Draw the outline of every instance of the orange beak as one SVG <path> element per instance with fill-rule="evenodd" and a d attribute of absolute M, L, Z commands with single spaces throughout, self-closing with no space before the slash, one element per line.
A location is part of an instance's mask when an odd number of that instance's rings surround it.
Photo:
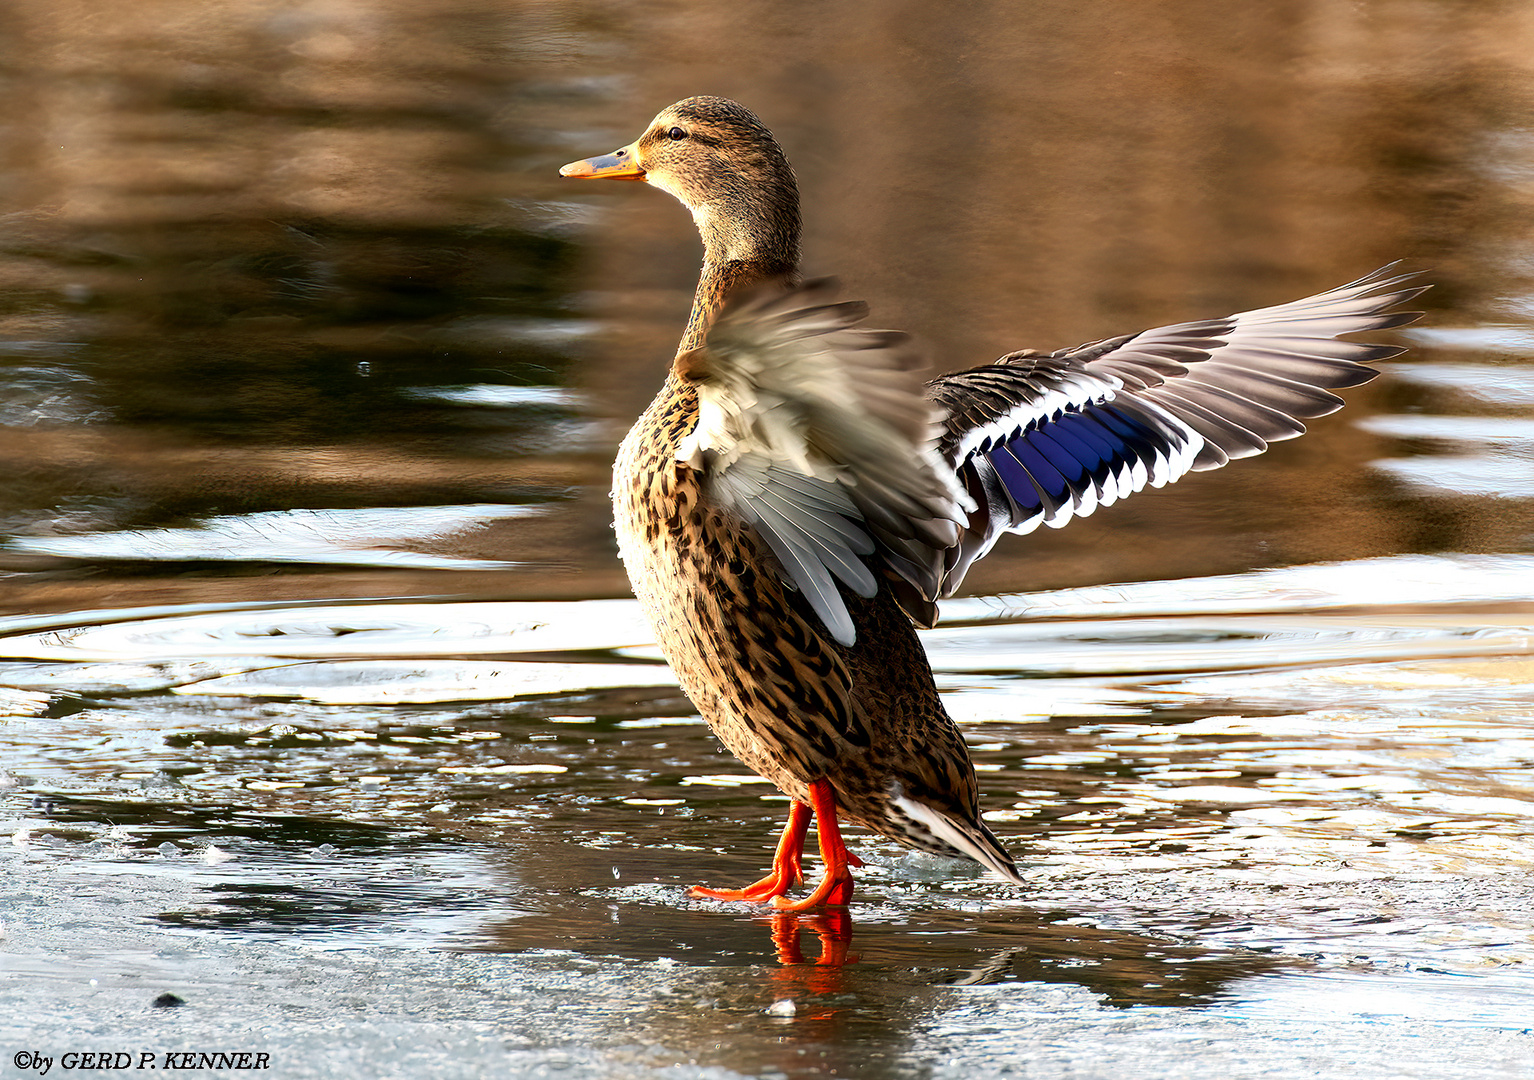
<path fill-rule="evenodd" d="M 635 145 L 631 144 L 610 154 L 581 160 L 564 165 L 560 170 L 560 176 L 572 178 L 647 181 L 646 171 L 638 163 Z"/>

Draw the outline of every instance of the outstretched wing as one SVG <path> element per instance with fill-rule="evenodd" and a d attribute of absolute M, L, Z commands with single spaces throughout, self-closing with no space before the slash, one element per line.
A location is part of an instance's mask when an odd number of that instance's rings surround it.
<path fill-rule="evenodd" d="M 941 550 L 912 547 L 890 562 L 904 580 L 901 602 L 917 621 L 931 624 L 937 599 L 954 594 L 971 564 L 990 550 L 1003 532 L 1027 533 L 1042 524 L 1055 528 L 1142 488 L 1174 482 L 1189 471 L 1213 469 L 1305 432 L 1303 420 L 1334 412 L 1344 401 L 1329 391 L 1365 383 L 1378 373 L 1365 365 L 1398 354 L 1400 347 L 1340 341 L 1339 335 L 1404 325 L 1421 314 L 1393 309 L 1424 291 L 1415 274 L 1393 275 L 1394 263 L 1339 288 L 1294 302 L 1209 320 L 1172 325 L 1043 355 L 1027 352 L 1010 354 L 990 365 L 938 378 L 927 387 L 931 398 L 944 409 L 944 432 L 937 449 L 975 503 L 956 544 Z"/>
<path fill-rule="evenodd" d="M 918 356 L 904 333 L 858 329 L 867 305 L 833 302 L 834 284 L 819 280 L 787 294 L 761 294 L 730 304 L 710 330 L 707 347 L 678 358 L 677 372 L 697 385 L 700 421 L 679 447 L 677 457 L 699 472 L 706 499 L 751 524 L 779 561 L 785 581 L 801 592 L 837 641 L 851 646 L 856 633 L 837 581 L 858 596 L 873 597 L 882 583 L 865 558 L 893 543 L 912 544 L 927 552 L 953 546 L 972 506 L 936 449 L 942 433 L 939 408 L 927 398 L 917 374 Z"/>
<path fill-rule="evenodd" d="M 1339 335 L 1403 325 L 1419 315 L 1393 309 L 1424 290 L 1386 267 L 1338 289 L 1289 303 L 1217 319 L 1172 325 L 1047 354 L 1016 352 L 986 366 L 938 378 L 923 388 L 915 373 L 919 361 L 905 334 L 858 329 L 865 305 L 833 302 L 834 286 L 819 281 L 785 294 L 763 294 L 731 304 L 711 329 L 706 347 L 677 359 L 677 371 L 698 387 L 699 423 L 678 449 L 678 458 L 699 472 L 708 500 L 751 524 L 779 561 L 783 579 L 804 595 L 837 642 L 852 645 L 856 631 L 837 584 L 865 598 L 887 585 L 915 622 L 932 625 L 938 599 L 954 594 L 971 564 L 991 549 L 1002 533 L 1056 527 L 1141 489 L 1264 451 L 1270 443 L 1303 434 L 1302 420 L 1334 412 L 1343 402 L 1331 390 L 1365 383 L 1377 373 L 1367 365 L 1403 350 L 1338 340 Z"/>

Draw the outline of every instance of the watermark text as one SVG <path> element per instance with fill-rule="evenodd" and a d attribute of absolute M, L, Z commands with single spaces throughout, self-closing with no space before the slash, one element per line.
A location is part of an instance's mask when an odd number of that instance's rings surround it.
<path fill-rule="evenodd" d="M 254 1052 L 200 1052 L 192 1051 L 146 1052 L 111 1051 L 68 1052 L 53 1056 L 42 1051 L 20 1050 L 13 1054 L 12 1063 L 19 1070 L 45 1076 L 56 1066 L 62 1071 L 91 1071 L 156 1070 L 173 1071 L 216 1070 L 262 1070 L 271 1068 L 270 1054 Z"/>

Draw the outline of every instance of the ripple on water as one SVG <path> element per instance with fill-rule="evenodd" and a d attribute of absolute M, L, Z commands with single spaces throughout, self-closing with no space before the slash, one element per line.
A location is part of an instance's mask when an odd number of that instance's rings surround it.
<path fill-rule="evenodd" d="M 69 661 L 160 661 L 173 658 L 200 660 L 216 657 L 355 658 L 481 655 L 488 653 L 601 651 L 648 640 L 652 636 L 635 601 L 603 600 L 566 603 L 400 602 L 317 603 L 300 605 L 243 605 L 186 613 L 172 609 L 153 609 L 141 617 L 134 613 L 82 613 L 105 618 L 33 633 L 20 633 L 0 638 L 0 656 Z"/>
<path fill-rule="evenodd" d="M 419 549 L 440 545 L 446 538 L 480 529 L 495 521 L 541 514 L 542 508 L 522 505 L 472 505 L 276 511 L 210 518 L 190 528 L 106 531 L 47 537 L 10 537 L 0 543 L 3 550 L 84 560 L 168 561 L 244 561 L 435 569 L 507 569 L 518 563 L 449 557 Z"/>
<path fill-rule="evenodd" d="M 618 664 L 524 663 L 481 661 L 429 661 L 355 660 L 272 667 L 175 686 L 171 693 L 248 698 L 297 698 L 329 704 L 401 704 L 481 700 L 495 701 L 535 695 L 548 695 L 615 687 L 676 686 L 676 679 L 667 666 L 641 663 Z"/>
<path fill-rule="evenodd" d="M 1526 633 L 1514 608 L 1488 617 L 1492 597 L 1529 599 L 1511 561 L 1480 577 L 1466 560 L 1388 562 L 1114 590 L 1130 617 L 1090 618 L 1103 597 L 1086 589 L 1009 600 L 1051 618 L 1022 622 L 970 601 L 929 637 L 947 700 L 970 736 L 986 817 L 1018 855 L 1027 884 L 1003 885 L 974 866 L 914 853 L 852 831 L 865 866 L 849 924 L 859 964 L 811 963 L 849 945 L 821 916 L 787 922 L 686 895 L 689 883 L 740 884 L 761 874 L 785 809 L 782 795 L 726 758 L 661 665 L 640 662 L 648 636 L 632 601 L 549 604 L 332 604 L 108 615 L 85 626 L 29 624 L 4 640 L 0 684 L 16 686 L 0 788 L 0 860 L 26 880 L 103 898 L 179 889 L 142 918 L 209 941 L 293 938 L 323 949 L 461 949 L 520 957 L 518 972 L 559 950 L 564 993 L 602 963 L 666 963 L 669 971 L 761 971 L 809 1017 L 839 994 L 894 1001 L 1007 986 L 1018 1004 L 1036 992 L 1067 996 L 1095 1019 L 1117 1006 L 1175 1006 L 1317 1024 L 1367 1013 L 1354 996 L 1376 985 L 1409 998 L 1391 1017 L 1462 998 L 1467 1024 L 1503 1026 L 1533 994 L 1534 930 L 1525 882 L 1534 859 L 1534 760 Z M 730 974 L 715 997 L 756 1016 L 780 997 L 740 1004 L 764 987 Z M 1458 581 L 1480 581 L 1474 615 L 1449 601 Z M 1307 605 L 1370 609 L 1331 617 L 1296 613 Z M 943 1023 L 969 1023 L 949 1001 Z"/>

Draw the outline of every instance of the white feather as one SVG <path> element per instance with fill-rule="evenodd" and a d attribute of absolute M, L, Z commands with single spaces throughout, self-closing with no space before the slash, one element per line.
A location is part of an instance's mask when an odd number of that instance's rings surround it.
<path fill-rule="evenodd" d="M 890 800 L 907 816 L 925 827 L 934 836 L 1010 881 L 1022 883 L 1022 879 L 1015 869 L 999 861 L 994 853 L 978 843 L 964 830 L 950 818 L 929 806 L 917 802 L 904 795 L 897 784 L 891 787 Z"/>

